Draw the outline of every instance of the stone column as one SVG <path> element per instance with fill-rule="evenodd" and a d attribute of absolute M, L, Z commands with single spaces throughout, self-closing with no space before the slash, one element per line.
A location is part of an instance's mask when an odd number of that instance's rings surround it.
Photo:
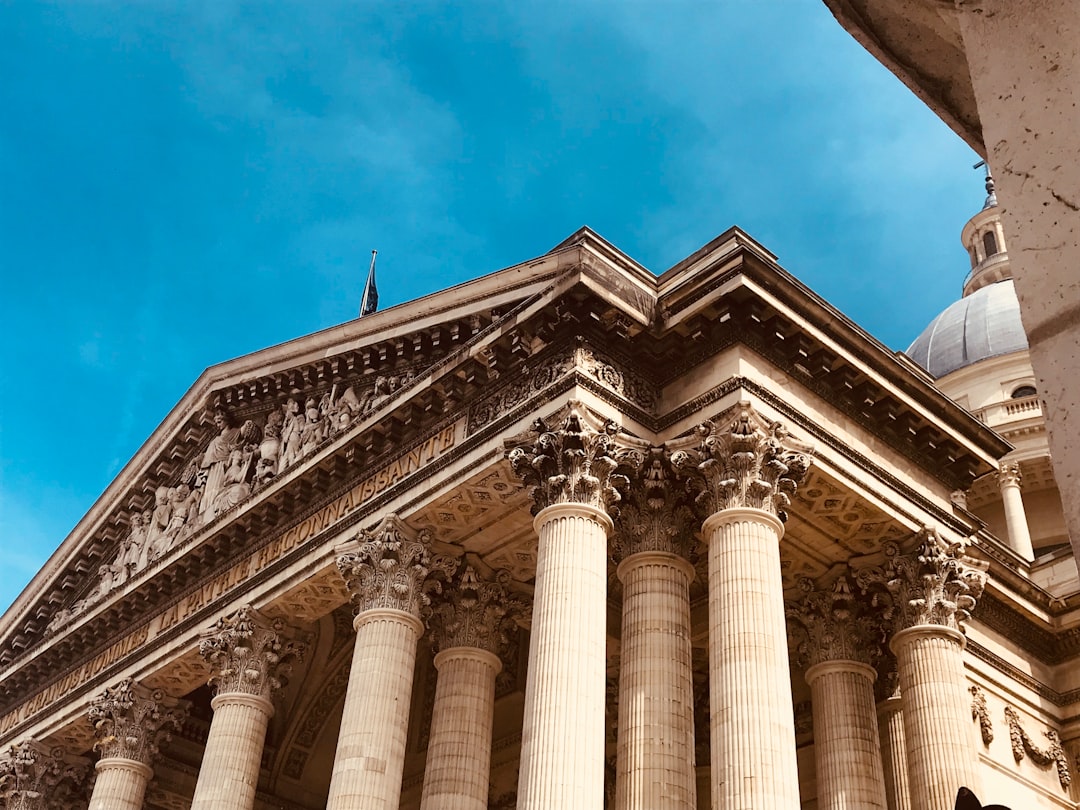
<path fill-rule="evenodd" d="M 161 690 L 150 690 L 129 678 L 109 689 L 92 702 L 89 711 L 89 719 L 94 726 L 96 739 L 95 748 L 102 756 L 96 766 L 97 776 L 88 810 L 141 810 L 147 785 L 152 775 L 152 763 L 157 754 L 159 745 L 169 737 L 168 729 L 179 729 L 187 703 L 167 697 Z"/>
<path fill-rule="evenodd" d="M 503 666 L 499 656 L 522 605 L 507 592 L 508 572 L 500 572 L 494 581 L 482 581 L 473 567 L 467 564 L 445 591 L 429 620 L 435 655 L 437 678 L 420 809 L 425 810 L 487 810 L 496 678 Z"/>
<path fill-rule="evenodd" d="M 908 779 L 907 756 L 903 722 L 903 700 L 899 690 L 899 680 L 895 659 L 889 654 L 886 665 L 879 670 L 877 711 L 887 805 L 890 810 L 910 810 L 911 806 Z"/>
<path fill-rule="evenodd" d="M 533 493 L 538 549 L 528 676 L 526 687 L 518 795 L 518 810 L 594 810 L 603 806 L 605 742 L 607 536 L 613 525 L 606 509 L 620 498 L 614 487 L 626 480 L 614 475 L 622 451 L 615 440 L 619 429 L 613 423 L 599 424 L 579 403 L 571 403 L 569 413 L 558 429 L 551 431 L 541 419 L 534 426 L 535 440 L 527 446 L 516 446 L 508 452 L 513 469 Z"/>
<path fill-rule="evenodd" d="M 904 700 L 903 714 L 912 810 L 953 810 L 957 788 L 963 785 L 980 794 L 977 753 L 970 725 L 969 700 L 962 656 L 965 640 L 959 625 L 967 618 L 985 584 L 985 564 L 964 557 L 958 545 L 949 545 L 929 528 L 918 535 L 913 550 L 903 555 L 895 544 L 886 544 L 887 564 L 879 570 L 858 572 L 859 580 L 879 589 L 879 601 L 891 600 L 896 629 L 889 645 L 897 660 L 900 690 Z"/>
<path fill-rule="evenodd" d="M 47 810 L 53 806 L 73 807 L 85 801 L 84 783 L 89 770 L 89 760 L 69 755 L 61 748 L 47 746 L 32 738 L 11 745 L 0 757 L 0 805 L 7 810 Z"/>
<path fill-rule="evenodd" d="M 288 673 L 291 662 L 302 654 L 303 646 L 289 639 L 285 622 L 267 618 L 249 605 L 221 619 L 205 632 L 200 643 L 200 653 L 211 665 L 213 672 L 210 682 L 217 692 L 211 703 L 214 712 L 191 806 L 192 810 L 250 810 L 254 805 L 267 726 L 274 709 L 271 696 L 283 685 L 280 678 Z"/>
<path fill-rule="evenodd" d="M 397 810 L 399 803 L 417 646 L 423 627 L 419 611 L 431 601 L 427 593 L 438 585 L 434 574 L 450 575 L 458 565 L 452 558 L 431 555 L 429 534 L 416 532 L 393 514 L 340 549 L 337 564 L 358 610 L 353 623 L 356 639 L 327 803 L 328 810 Z"/>
<path fill-rule="evenodd" d="M 998 478 L 1004 509 L 1010 547 L 1025 560 L 1030 562 L 1034 559 L 1034 555 L 1031 538 L 1021 491 L 1022 478 L 1018 464 L 1001 464 Z"/>
<path fill-rule="evenodd" d="M 627 502 L 621 507 L 616 526 L 616 551 L 622 559 L 616 572 L 623 585 L 623 597 L 614 806 L 615 810 L 696 810 L 696 775 L 694 765 L 694 695 L 692 674 L 689 588 L 695 572 L 687 558 L 692 541 L 692 512 L 675 497 L 671 471 L 658 447 L 632 482 Z"/>
<path fill-rule="evenodd" d="M 809 467 L 808 447 L 793 442 L 780 425 L 767 423 L 745 402 L 725 429 L 708 422 L 699 427 L 697 434 L 672 453 L 672 462 L 699 492 L 697 501 L 708 515 L 701 531 L 708 545 L 712 808 L 720 809 L 752 807 L 758 810 L 795 810 L 800 806 L 793 711 L 779 548 L 788 497 Z"/>
<path fill-rule="evenodd" d="M 818 807 L 822 810 L 886 810 L 886 795 L 874 696 L 875 671 L 871 663 L 880 655 L 881 630 L 868 605 L 854 596 L 847 578 L 841 575 L 828 590 L 811 590 L 789 609 L 799 661 L 806 667 L 805 677 L 812 694 L 813 727 Z"/>

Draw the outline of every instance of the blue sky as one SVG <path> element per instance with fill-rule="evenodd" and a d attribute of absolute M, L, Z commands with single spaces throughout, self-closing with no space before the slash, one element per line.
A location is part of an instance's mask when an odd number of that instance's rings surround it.
<path fill-rule="evenodd" d="M 790 271 L 886 344 L 903 349 L 958 292 L 967 267 L 958 229 L 982 204 L 982 190 L 971 150 L 844 32 L 819 0 L 621 2 L 319 3 L 13 2 L 0 4 L 0 324 L 0 610 L 4 610 L 206 366 L 354 318 L 371 249 L 378 248 L 380 303 L 389 306 L 539 255 L 586 223 L 658 274 L 734 223 L 765 244 Z"/>

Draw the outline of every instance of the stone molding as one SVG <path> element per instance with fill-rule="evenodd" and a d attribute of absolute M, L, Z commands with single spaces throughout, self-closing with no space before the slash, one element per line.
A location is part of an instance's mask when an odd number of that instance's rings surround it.
<path fill-rule="evenodd" d="M 808 670 L 829 662 L 852 661 L 872 668 L 881 657 L 885 632 L 868 601 L 856 593 L 847 577 L 842 575 L 828 588 L 816 588 L 811 580 L 804 579 L 799 582 L 804 594 L 801 599 L 788 603 L 786 612 L 789 620 L 789 632 L 793 637 L 792 651 L 801 666 Z"/>
<path fill-rule="evenodd" d="M 464 563 L 441 596 L 431 607 L 427 619 L 433 647 L 436 653 L 457 647 L 474 647 L 500 657 L 508 645 L 513 628 L 526 614 L 528 606 L 508 589 L 511 579 L 510 571 L 499 570 L 489 579 L 482 579 L 472 564 Z"/>
<path fill-rule="evenodd" d="M 601 421 L 579 402 L 571 401 L 559 427 L 551 429 L 543 419 L 536 419 L 530 431 L 536 435 L 530 443 L 523 436 L 506 441 L 507 455 L 515 475 L 523 481 L 533 499 L 533 514 L 558 504 L 577 503 L 598 509 L 609 515 L 616 510 L 629 481 L 627 475 L 615 472 L 622 466 L 639 467 L 644 445 L 620 434 L 620 427 L 610 420 Z"/>
<path fill-rule="evenodd" d="M 749 403 L 741 402 L 734 418 L 723 427 L 710 420 L 699 425 L 691 436 L 669 443 L 671 464 L 686 481 L 689 489 L 696 494 L 695 502 L 704 518 L 730 508 L 750 508 L 765 511 L 784 521 L 791 497 L 810 467 L 813 448 L 792 438 L 780 423 L 766 421 Z"/>
<path fill-rule="evenodd" d="M 403 611 L 419 620 L 431 600 L 430 593 L 441 591 L 442 581 L 451 577 L 459 563 L 454 557 L 431 553 L 431 534 L 426 531 L 416 532 L 395 514 L 389 514 L 372 529 L 363 530 L 351 541 L 339 547 L 336 565 L 350 592 L 357 615 L 376 609 Z"/>
<path fill-rule="evenodd" d="M 124 759 L 150 766 L 157 755 L 160 745 L 168 741 L 170 729 L 179 730 L 188 704 L 169 697 L 161 690 L 152 690 L 128 678 L 113 687 L 106 688 L 102 694 L 91 702 L 88 716 L 94 727 L 96 739 L 94 746 L 103 759 Z"/>
<path fill-rule="evenodd" d="M 635 472 L 614 522 L 613 547 L 614 556 L 621 560 L 642 552 L 665 552 L 689 559 L 694 544 L 695 518 L 684 489 L 678 486 L 675 472 L 663 448 L 651 447 L 646 451 L 641 465 Z"/>
<path fill-rule="evenodd" d="M 219 696 L 236 693 L 269 700 L 282 685 L 294 661 L 302 657 L 306 646 L 296 639 L 296 634 L 280 619 L 270 619 L 248 604 L 227 617 L 220 618 L 209 630 L 204 632 L 199 647 L 200 654 L 214 669 L 209 682 Z"/>
<path fill-rule="evenodd" d="M 47 746 L 33 738 L 11 745 L 0 757 L 0 802 L 6 810 L 48 810 L 71 807 L 70 802 L 80 795 L 89 773 L 89 759 L 69 755 L 61 748 Z"/>
<path fill-rule="evenodd" d="M 887 561 L 882 565 L 856 570 L 855 579 L 864 592 L 871 595 L 874 605 L 883 609 L 883 615 L 892 622 L 894 632 L 921 626 L 938 626 L 959 631 L 963 622 L 969 618 L 986 584 L 988 563 L 972 559 L 964 554 L 964 544 L 948 543 L 932 527 L 925 527 L 916 537 L 914 548 L 908 553 L 901 552 L 899 545 L 890 541 L 883 546 Z"/>

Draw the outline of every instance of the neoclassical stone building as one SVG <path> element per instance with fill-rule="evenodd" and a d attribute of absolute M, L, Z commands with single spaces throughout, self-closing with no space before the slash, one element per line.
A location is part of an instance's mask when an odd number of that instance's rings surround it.
<path fill-rule="evenodd" d="M 1022 341 L 978 350 L 964 342 L 987 325 L 972 302 L 1008 277 L 983 235 L 997 226 L 992 205 L 964 230 L 977 253 L 955 359 L 955 316 L 936 322 L 910 350 L 931 372 L 877 342 L 782 269 L 768 250 L 734 228 L 657 277 L 586 228 L 541 257 L 399 307 L 208 369 L 147 442 L 0 622 L 0 807 L 219 810 L 345 808 L 632 810 L 715 808 L 950 810 L 959 785 L 1018 808 L 1075 808 L 1076 743 L 1080 738 L 1080 597 Z"/>

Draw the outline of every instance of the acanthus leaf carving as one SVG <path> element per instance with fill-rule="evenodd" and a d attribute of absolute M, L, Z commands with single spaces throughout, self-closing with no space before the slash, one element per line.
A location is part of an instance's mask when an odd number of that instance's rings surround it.
<path fill-rule="evenodd" d="M 103 693 L 91 702 L 88 715 L 95 730 L 96 741 L 93 747 L 105 758 L 118 757 L 151 765 L 159 750 L 159 746 L 168 740 L 170 730 L 180 730 L 188 703 L 170 697 L 160 690 L 152 690 L 128 678 L 116 686 L 105 689 Z"/>
<path fill-rule="evenodd" d="M 1021 725 L 1017 712 L 1010 706 L 1006 706 L 1004 712 L 1010 732 L 1010 740 L 1014 759 L 1019 764 L 1027 754 L 1036 764 L 1045 767 L 1054 764 L 1062 788 L 1067 790 L 1071 782 L 1071 777 L 1068 761 L 1058 733 L 1052 729 L 1043 732 L 1050 744 L 1046 751 L 1038 748 Z"/>
<path fill-rule="evenodd" d="M 847 660 L 875 666 L 880 658 L 885 634 L 881 624 L 868 602 L 855 593 L 848 578 L 841 574 L 829 588 L 816 588 L 812 581 L 804 578 L 799 582 L 804 594 L 801 599 L 788 603 L 786 611 L 794 641 L 793 650 L 802 665 L 807 668 L 824 662 Z"/>
<path fill-rule="evenodd" d="M 12 744 L 0 757 L 0 799 L 7 810 L 69 810 L 78 803 L 90 771 L 88 758 L 69 755 L 61 747 L 49 747 L 32 738 Z"/>
<path fill-rule="evenodd" d="M 407 612 L 419 619 L 431 600 L 430 593 L 441 591 L 442 581 L 452 576 L 459 562 L 449 555 L 432 554 L 430 533 L 426 531 L 416 532 L 396 515 L 390 514 L 372 529 L 361 531 L 356 538 L 338 549 L 336 565 L 350 592 L 357 614 L 374 609 L 392 609 Z"/>
<path fill-rule="evenodd" d="M 672 465 L 686 481 L 705 517 L 730 508 L 753 508 L 770 512 L 784 522 L 792 496 L 811 465 L 813 448 L 792 438 L 782 424 L 765 420 L 750 404 L 741 402 L 735 416 L 724 428 L 709 420 L 699 425 L 691 436 L 668 443 Z"/>
<path fill-rule="evenodd" d="M 515 475 L 523 481 L 533 499 L 533 514 L 549 506 L 565 503 L 576 503 L 594 507 L 610 515 L 616 511 L 622 498 L 621 492 L 629 483 L 628 476 L 618 471 L 621 466 L 639 467 L 644 444 L 620 435 L 621 429 L 614 422 L 597 420 L 580 402 L 572 401 L 558 428 L 551 429 L 544 420 L 538 418 L 531 427 L 536 438 L 529 444 L 520 444 L 515 440 L 507 440 L 508 458 Z"/>
<path fill-rule="evenodd" d="M 491 579 L 482 579 L 473 566 L 466 562 L 431 608 L 427 620 L 434 647 L 439 651 L 455 647 L 476 647 L 501 657 L 509 643 L 512 631 L 528 610 L 527 604 L 509 589 L 511 574 L 504 570 L 496 571 Z"/>
<path fill-rule="evenodd" d="M 874 602 L 893 623 L 896 631 L 922 625 L 936 625 L 958 630 L 970 615 L 983 591 L 986 581 L 988 564 L 966 556 L 964 543 L 947 543 L 933 527 L 925 527 L 917 536 L 915 545 L 911 553 L 903 553 L 897 543 L 887 542 L 883 547 L 887 559 L 883 565 L 864 568 L 855 572 L 855 578 L 864 592 L 871 594 Z"/>
<path fill-rule="evenodd" d="M 232 614 L 221 618 L 203 634 L 199 647 L 200 654 L 214 669 L 209 682 L 219 695 L 233 693 L 247 694 L 268 699 L 282 686 L 294 662 L 302 657 L 306 644 L 296 639 L 297 634 L 280 619 L 269 619 L 250 605 L 242 607 Z"/>
<path fill-rule="evenodd" d="M 643 454 L 641 466 L 635 471 L 615 521 L 613 544 L 616 556 L 622 558 L 641 552 L 656 551 L 672 553 L 685 558 L 690 558 L 694 541 L 695 519 L 684 491 L 677 484 L 675 473 L 662 447 L 651 447 Z"/>

